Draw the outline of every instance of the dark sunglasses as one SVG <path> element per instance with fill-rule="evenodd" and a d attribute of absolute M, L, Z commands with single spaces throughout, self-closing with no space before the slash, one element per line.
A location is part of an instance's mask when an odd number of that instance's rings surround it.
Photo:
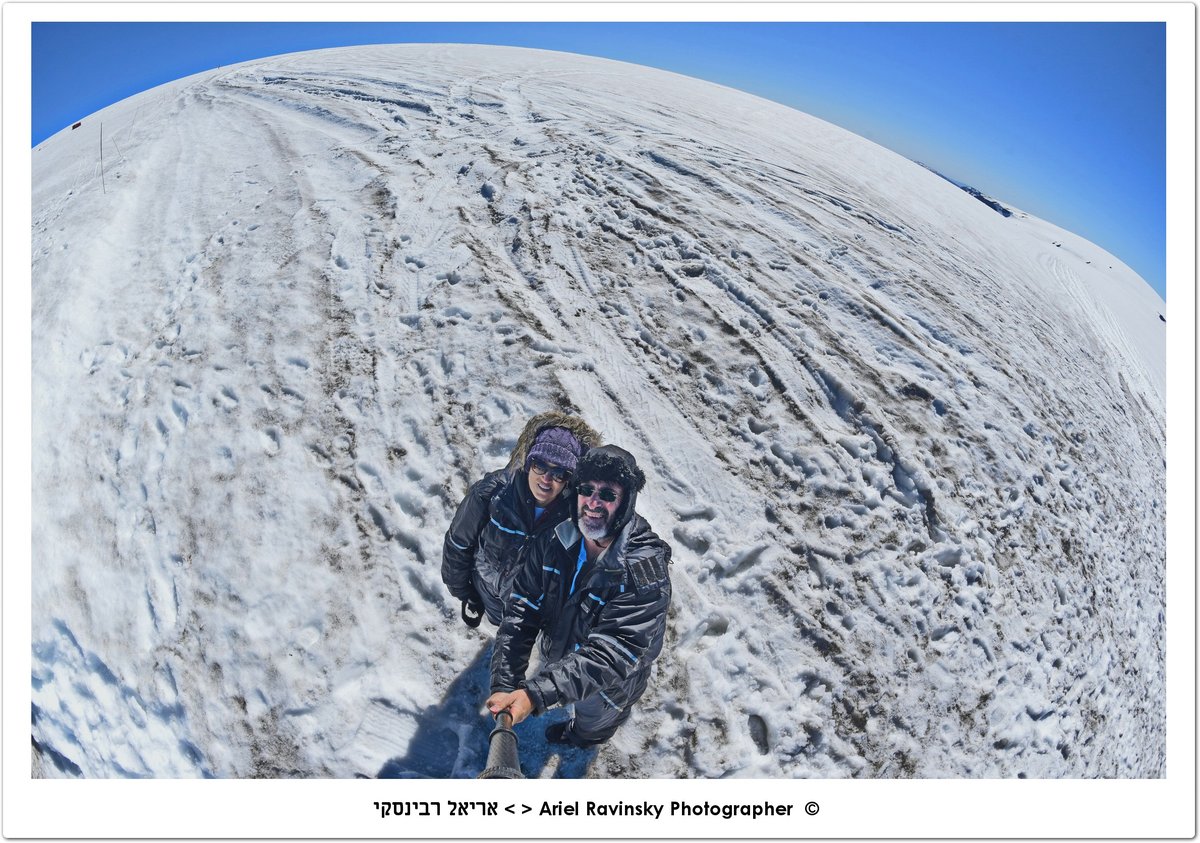
<path fill-rule="evenodd" d="M 553 468 L 548 464 L 536 458 L 531 460 L 530 465 L 530 469 L 536 474 L 540 476 L 547 476 L 551 479 L 557 482 L 565 482 L 571 475 L 570 471 L 560 466 Z"/>
<path fill-rule="evenodd" d="M 591 484 L 585 483 L 578 486 L 577 491 L 579 495 L 585 498 L 589 498 L 595 493 L 601 501 L 608 502 L 615 502 L 618 498 L 618 494 L 610 488 L 598 488 Z"/>

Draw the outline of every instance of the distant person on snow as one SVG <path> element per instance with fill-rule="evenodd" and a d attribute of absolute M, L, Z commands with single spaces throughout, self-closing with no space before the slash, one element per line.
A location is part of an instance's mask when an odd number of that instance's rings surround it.
<path fill-rule="evenodd" d="M 529 715 L 574 703 L 573 719 L 552 724 L 545 730 L 548 741 L 582 748 L 605 742 L 629 716 L 633 706 L 646 689 L 651 665 L 662 649 L 671 594 L 668 566 L 672 550 L 635 511 L 637 496 L 646 479 L 630 452 L 609 444 L 589 450 L 579 462 L 574 478 L 571 517 L 537 538 L 524 558 L 496 639 L 491 665 L 491 692 L 486 704 L 493 715 L 508 708 L 515 724 Z M 533 645 L 540 632 L 540 664 L 533 676 L 526 677 Z"/>
<path fill-rule="evenodd" d="M 582 452 L 601 442 L 599 434 L 580 418 L 552 410 L 532 417 L 522 430 L 506 468 L 488 473 L 471 487 L 457 509 L 444 540 L 441 575 L 451 595 L 462 602 L 462 618 L 468 626 L 477 627 L 484 613 L 498 626 L 518 567 L 518 558 L 534 537 L 551 529 L 568 516 L 568 502 L 562 494 Z"/>

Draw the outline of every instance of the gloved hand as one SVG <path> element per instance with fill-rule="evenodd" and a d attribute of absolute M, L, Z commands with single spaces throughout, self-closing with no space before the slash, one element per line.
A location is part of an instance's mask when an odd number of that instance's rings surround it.
<path fill-rule="evenodd" d="M 477 628 L 480 624 L 482 620 L 484 612 L 482 603 L 478 596 L 475 595 L 462 601 L 461 617 L 464 623 L 471 628 Z"/>

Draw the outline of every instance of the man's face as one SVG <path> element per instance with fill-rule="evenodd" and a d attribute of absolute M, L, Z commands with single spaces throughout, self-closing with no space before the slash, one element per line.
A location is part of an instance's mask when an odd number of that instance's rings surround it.
<path fill-rule="evenodd" d="M 580 531 L 588 538 L 594 540 L 601 539 L 609 535 L 613 520 L 623 500 L 623 490 L 620 485 L 606 481 L 588 481 L 581 484 L 578 490 L 577 507 Z"/>

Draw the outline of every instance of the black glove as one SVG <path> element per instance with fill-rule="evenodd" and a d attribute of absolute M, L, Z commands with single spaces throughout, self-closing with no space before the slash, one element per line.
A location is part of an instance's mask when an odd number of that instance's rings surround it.
<path fill-rule="evenodd" d="M 484 612 L 481 601 L 476 596 L 462 601 L 461 617 L 464 623 L 471 628 L 477 628 L 480 624 L 482 620 Z"/>

